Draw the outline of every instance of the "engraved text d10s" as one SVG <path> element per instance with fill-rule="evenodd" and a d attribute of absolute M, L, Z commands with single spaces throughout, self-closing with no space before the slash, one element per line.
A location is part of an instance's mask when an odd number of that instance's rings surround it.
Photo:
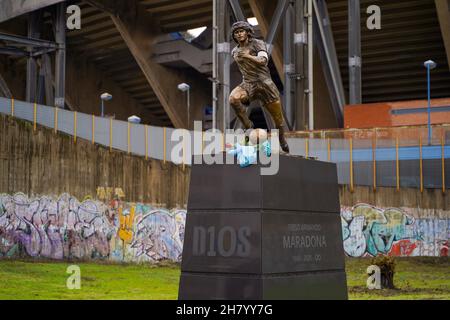
<path fill-rule="evenodd" d="M 241 227 L 237 230 L 231 226 L 227 226 L 217 229 L 214 225 L 207 228 L 203 227 L 193 227 L 193 256 L 203 256 L 214 257 L 218 256 L 225 257 L 230 257 L 234 256 L 243 257 L 248 257 L 250 254 L 251 245 L 249 239 L 251 232 L 250 227 Z"/>

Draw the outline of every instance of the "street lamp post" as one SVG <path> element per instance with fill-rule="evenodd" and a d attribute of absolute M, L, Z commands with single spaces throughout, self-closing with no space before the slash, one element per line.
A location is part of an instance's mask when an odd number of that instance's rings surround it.
<path fill-rule="evenodd" d="M 437 64 L 433 61 L 429 60 L 425 62 L 424 61 L 424 65 L 427 69 L 427 86 L 428 106 L 428 144 L 431 145 L 432 130 L 431 125 L 431 69 L 432 69 L 436 68 Z"/>
<path fill-rule="evenodd" d="M 189 85 L 185 83 L 182 83 L 178 85 L 178 89 L 183 92 L 186 92 L 187 94 L 187 128 L 189 131 L 190 127 L 190 87 Z"/>
<path fill-rule="evenodd" d="M 101 117 L 104 117 L 104 102 L 106 101 L 110 101 L 112 99 L 112 95 L 108 93 L 104 93 L 100 96 L 101 100 Z"/>

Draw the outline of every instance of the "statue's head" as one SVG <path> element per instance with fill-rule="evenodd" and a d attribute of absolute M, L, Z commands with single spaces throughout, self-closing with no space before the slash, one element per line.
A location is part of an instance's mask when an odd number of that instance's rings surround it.
<path fill-rule="evenodd" d="M 237 44 L 241 41 L 245 41 L 247 38 L 251 39 L 254 35 L 254 31 L 252 27 L 248 22 L 244 21 L 238 21 L 233 24 L 231 28 L 231 34 L 233 39 Z"/>

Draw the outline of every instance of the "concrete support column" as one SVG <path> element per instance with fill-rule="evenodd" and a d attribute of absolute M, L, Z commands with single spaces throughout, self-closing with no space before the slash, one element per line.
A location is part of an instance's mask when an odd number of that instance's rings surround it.
<path fill-rule="evenodd" d="M 66 7 L 65 3 L 58 4 L 56 9 L 55 28 L 55 38 L 58 48 L 56 52 L 55 65 L 55 106 L 60 108 L 64 108 L 65 104 L 65 91 L 66 57 L 66 23 L 65 16 L 66 12 Z"/>
<path fill-rule="evenodd" d="M 306 126 L 306 115 L 307 97 L 305 93 L 306 79 L 305 67 L 307 64 L 307 55 L 305 54 L 305 50 L 307 42 L 307 21 L 305 17 L 305 0 L 295 0 L 294 8 L 295 10 L 295 21 L 294 25 L 295 29 L 294 38 L 294 50 L 295 78 L 294 113 L 294 120 L 295 118 L 293 129 L 296 130 L 305 130 Z"/>
<path fill-rule="evenodd" d="M 362 104 L 361 74 L 361 36 L 360 13 L 360 0 L 348 0 L 348 24 L 349 60 L 349 96 L 350 104 Z"/>
<path fill-rule="evenodd" d="M 230 13 L 230 8 L 227 0 L 218 0 L 216 9 L 217 11 L 218 22 L 217 39 L 218 65 L 218 107 L 217 118 L 218 116 L 217 128 L 223 132 L 230 127 L 230 108 L 229 104 L 230 86 L 230 67 L 231 63 L 230 22 L 231 18 Z"/>
<path fill-rule="evenodd" d="M 284 77 L 284 98 L 283 104 L 285 112 L 287 125 L 288 125 L 289 129 L 293 129 L 294 117 L 294 92 L 296 88 L 293 85 L 293 78 L 295 75 L 295 69 L 293 61 L 293 57 L 294 23 L 294 9 L 290 4 L 286 11 L 285 18 L 283 21 L 283 43 Z"/>
<path fill-rule="evenodd" d="M 37 75 L 38 77 L 36 57 L 29 56 L 27 60 L 27 67 L 26 90 L 26 100 L 32 103 L 36 102 L 37 94 Z M 39 9 L 39 11 L 30 12 L 28 19 L 28 32 L 27 34 L 28 38 L 32 38 L 37 39 L 40 37 L 40 32 L 42 13 Z M 28 49 L 30 53 L 33 51 L 33 47 L 30 46 Z"/>

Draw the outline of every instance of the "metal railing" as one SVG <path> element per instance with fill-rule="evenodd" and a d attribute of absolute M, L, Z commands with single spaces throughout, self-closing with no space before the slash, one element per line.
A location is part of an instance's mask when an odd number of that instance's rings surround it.
<path fill-rule="evenodd" d="M 319 160 L 336 163 L 337 167 L 339 185 L 349 185 L 351 191 L 357 185 L 377 187 L 393 187 L 398 190 L 403 187 L 420 188 L 422 192 L 425 188 L 440 188 L 444 192 L 450 187 L 450 175 L 447 174 L 450 162 L 450 125 L 433 126 L 433 136 L 429 145 L 427 127 L 414 127 L 338 130 L 303 132 L 290 133 L 288 138 L 291 154 L 315 158 Z M 183 166 L 190 165 L 193 154 L 201 154 L 204 150 L 208 150 L 207 135 L 202 133 L 201 151 L 190 146 L 194 145 L 194 133 L 190 132 L 191 144 L 183 142 L 181 162 L 172 158 L 172 151 L 175 147 L 179 148 L 178 142 L 171 139 L 175 129 L 138 124 L 35 104 L 0 97 L 0 112 L 14 117 L 32 122 L 35 131 L 38 124 L 73 136 L 74 143 L 80 138 L 114 149 L 136 155 L 175 163 Z M 220 135 L 217 139 L 221 141 L 218 152 L 225 149 L 224 136 Z M 186 130 L 186 137 L 190 136 Z"/>

